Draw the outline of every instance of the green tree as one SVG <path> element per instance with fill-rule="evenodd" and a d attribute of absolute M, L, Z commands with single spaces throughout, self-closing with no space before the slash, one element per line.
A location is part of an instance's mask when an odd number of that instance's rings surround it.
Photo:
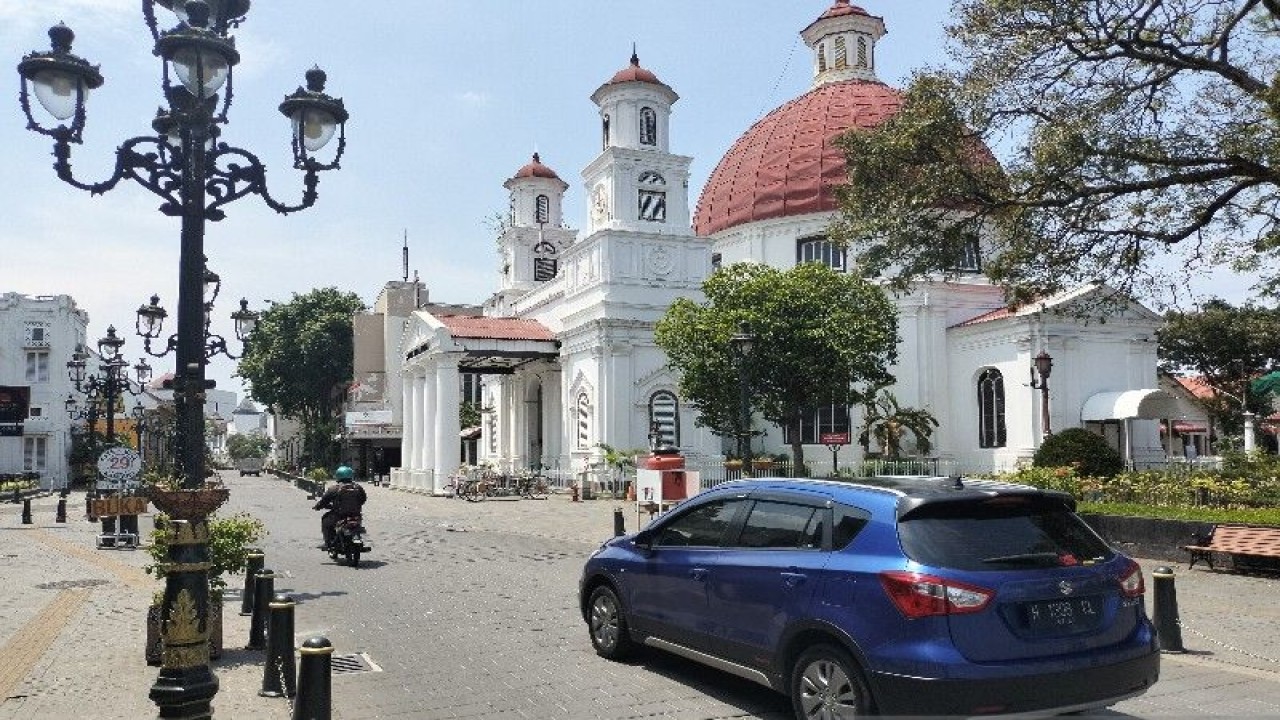
<path fill-rule="evenodd" d="M 329 467 L 337 462 L 337 453 L 333 438 L 339 429 L 338 418 L 344 398 L 344 390 L 353 377 L 353 344 L 352 315 L 366 308 L 357 295 L 332 288 L 325 288 L 294 296 L 288 303 L 273 303 L 262 315 L 246 346 L 236 374 L 248 381 L 252 398 L 270 407 L 273 412 L 296 419 L 301 426 L 306 458 Z"/>
<path fill-rule="evenodd" d="M 916 451 L 926 456 L 931 448 L 931 434 L 939 424 L 936 418 L 927 410 L 901 406 L 895 395 L 888 390 L 882 390 L 868 398 L 864 406 L 864 419 L 863 428 L 859 435 L 859 443 L 867 453 L 873 438 L 887 459 L 897 459 L 901 456 L 902 446 L 908 432 L 914 438 Z"/>
<path fill-rule="evenodd" d="M 745 321 L 756 338 L 742 368 L 749 383 L 749 406 L 768 421 L 788 429 L 795 466 L 802 469 L 801 421 L 813 408 L 828 404 L 849 405 L 862 402 L 864 389 L 892 383 L 888 369 L 897 357 L 897 315 L 883 291 L 861 277 L 837 272 L 819 263 L 802 263 L 788 270 L 752 263 L 739 263 L 720 269 L 704 282 L 705 305 L 683 298 L 675 302 L 656 326 L 655 339 L 680 377 L 680 393 L 699 408 L 696 423 L 726 437 L 751 431 L 741 426 L 738 362 L 729 341 Z"/>
<path fill-rule="evenodd" d="M 1121 290 L 1161 297 L 1174 283 L 1218 264 L 1261 275 L 1266 292 L 1280 291 L 1280 202 L 1276 148 L 1280 146 L 1280 1 L 1268 0 L 955 0 L 951 37 L 954 69 L 921 71 L 904 90 L 902 111 L 878 128 L 845 135 L 850 183 L 841 196 L 842 216 L 835 235 L 855 248 L 869 271 L 890 271 L 902 284 L 922 274 L 953 271 L 967 242 L 982 236 L 988 260 L 983 269 L 1018 301 L 1084 282 L 1103 281 Z M 986 147 L 1000 148 L 1006 166 L 999 168 Z"/>
<path fill-rule="evenodd" d="M 259 432 L 243 434 L 236 434 L 228 436 L 226 445 L 228 454 L 232 459 L 253 458 L 261 458 L 266 456 L 273 445 L 272 439 Z"/>
<path fill-rule="evenodd" d="M 1160 368 L 1173 374 L 1190 373 L 1202 377 L 1205 383 L 1219 394 L 1201 401 L 1228 433 L 1239 433 L 1242 427 L 1240 398 L 1244 398 L 1250 410 L 1265 416 L 1271 412 L 1268 398 L 1250 391 L 1251 380 L 1259 375 L 1280 367 L 1280 310 L 1248 304 L 1238 307 L 1216 298 L 1201 305 L 1199 309 L 1189 312 L 1173 311 L 1166 313 L 1162 327 L 1158 332 Z"/>

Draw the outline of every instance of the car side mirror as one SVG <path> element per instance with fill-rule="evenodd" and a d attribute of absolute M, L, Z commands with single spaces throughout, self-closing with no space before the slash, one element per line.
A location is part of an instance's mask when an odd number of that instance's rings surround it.
<path fill-rule="evenodd" d="M 633 545 L 644 550 L 652 550 L 653 532 L 646 530 L 642 530 L 637 532 L 632 541 Z"/>

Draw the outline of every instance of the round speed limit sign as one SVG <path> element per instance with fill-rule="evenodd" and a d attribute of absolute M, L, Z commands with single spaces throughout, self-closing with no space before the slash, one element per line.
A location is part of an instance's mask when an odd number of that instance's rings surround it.
<path fill-rule="evenodd" d="M 142 462 L 140 454 L 132 448 L 118 446 L 106 449 L 99 457 L 97 467 L 102 478 L 106 480 L 119 483 L 131 480 L 141 472 Z"/>

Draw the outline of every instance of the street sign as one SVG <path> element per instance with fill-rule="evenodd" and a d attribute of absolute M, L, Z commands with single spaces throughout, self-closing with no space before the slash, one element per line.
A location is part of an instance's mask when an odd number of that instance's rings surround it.
<path fill-rule="evenodd" d="M 820 443 L 828 446 L 837 445 L 848 445 L 850 441 L 850 436 L 848 432 L 836 432 L 820 433 Z"/>
<path fill-rule="evenodd" d="M 134 486 L 142 467 L 142 459 L 138 452 L 131 448 L 122 446 L 107 448 L 99 457 L 97 467 L 99 472 L 98 489 L 111 490 L 116 490 Z"/>

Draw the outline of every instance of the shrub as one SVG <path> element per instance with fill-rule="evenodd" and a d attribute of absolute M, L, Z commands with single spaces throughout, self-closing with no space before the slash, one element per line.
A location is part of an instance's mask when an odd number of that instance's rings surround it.
<path fill-rule="evenodd" d="M 1112 478 L 1124 468 L 1124 462 L 1118 452 L 1109 446 L 1103 437 L 1082 428 L 1070 428 L 1046 438 L 1034 456 L 1033 465 L 1040 468 L 1073 467 L 1078 475 L 1102 478 Z"/>
<path fill-rule="evenodd" d="M 219 602 L 227 583 L 223 576 L 228 573 L 237 574 L 244 572 L 249 549 L 267 535 L 267 530 L 262 521 L 246 513 L 239 513 L 225 517 L 210 515 L 207 522 L 209 531 L 208 547 L 210 566 L 208 573 L 210 591 L 213 598 Z M 166 515 L 159 513 L 154 518 L 155 526 L 148 551 L 153 563 L 144 567 L 147 573 L 161 580 L 165 578 L 169 545 L 172 534 L 171 526 Z"/>

